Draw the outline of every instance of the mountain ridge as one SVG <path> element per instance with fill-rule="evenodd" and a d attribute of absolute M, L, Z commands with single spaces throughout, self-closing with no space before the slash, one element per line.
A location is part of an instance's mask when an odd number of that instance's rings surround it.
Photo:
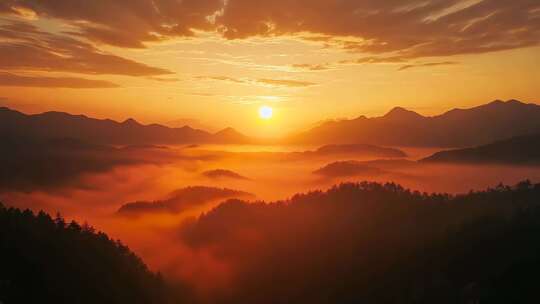
<path fill-rule="evenodd" d="M 175 144 L 198 143 L 232 143 L 237 144 L 251 142 L 248 137 L 231 128 L 227 128 L 228 132 L 224 133 L 217 132 L 213 134 L 203 130 L 193 128 L 187 125 L 179 128 L 172 128 L 159 124 L 142 124 L 133 118 L 129 118 L 121 122 L 109 119 L 100 119 L 89 117 L 85 115 L 77 115 L 64 112 L 52 111 L 36 114 L 28 114 L 5 107 L 0 107 L 0 135 L 9 136 L 20 136 L 40 138 L 73 138 L 88 142 L 106 144 L 125 145 L 148 144 Z"/>
<path fill-rule="evenodd" d="M 429 163 L 459 163 L 482 164 L 489 164 L 540 165 L 540 133 L 531 135 L 513 137 L 508 139 L 498 141 L 485 145 L 469 148 L 453 150 L 441 151 L 419 161 Z"/>
<path fill-rule="evenodd" d="M 540 105 L 529 103 L 524 103 L 514 99 L 506 101 L 496 100 L 489 103 L 466 109 L 456 108 L 434 116 L 425 116 L 401 107 L 396 107 L 383 116 L 369 118 L 362 116 L 353 119 L 327 122 L 307 131 L 290 136 L 285 140 L 289 143 L 302 144 L 345 144 L 358 143 L 389 146 L 460 147 L 465 147 L 481 145 L 510 137 L 540 132 Z"/>

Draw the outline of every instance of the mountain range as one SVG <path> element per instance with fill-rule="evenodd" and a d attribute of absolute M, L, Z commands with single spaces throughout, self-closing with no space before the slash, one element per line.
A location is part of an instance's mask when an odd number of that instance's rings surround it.
<path fill-rule="evenodd" d="M 40 114 L 29 115 L 4 107 L 0 107 L 0 136 L 42 138 L 71 138 L 93 143 L 119 145 L 164 144 L 209 143 L 232 143 L 236 144 L 249 143 L 250 139 L 230 127 L 214 134 L 186 126 L 179 128 L 171 128 L 157 124 L 143 125 L 132 119 L 119 122 L 108 119 L 96 119 L 81 115 L 76 115 L 60 112 L 47 112 Z"/>
<path fill-rule="evenodd" d="M 431 163 L 487 163 L 510 164 L 525 164 L 527 165 L 540 164 L 540 133 L 531 135 L 514 137 L 506 140 L 497 141 L 493 143 L 476 147 L 470 148 L 451 150 L 438 152 L 429 157 L 425 158 L 420 162 Z"/>
<path fill-rule="evenodd" d="M 454 109 L 443 114 L 431 117 L 423 116 L 415 112 L 399 107 L 394 108 L 384 116 L 371 118 L 361 116 L 356 119 L 326 122 L 319 126 L 302 133 L 287 138 L 287 142 L 299 144 L 342 144 L 359 143 L 392 146 L 449 147 L 457 147 L 461 148 L 481 145 L 508 138 L 540 132 L 540 105 L 530 104 L 515 100 L 503 101 L 497 100 L 487 104 L 468 109 Z"/>
<path fill-rule="evenodd" d="M 505 101 L 496 100 L 490 103 L 467 109 L 454 109 L 440 115 L 428 117 L 400 107 L 394 108 L 384 116 L 370 118 L 363 116 L 351 120 L 329 121 L 307 131 L 274 141 L 265 141 L 248 137 L 231 128 L 226 128 L 216 133 L 212 133 L 187 126 L 179 128 L 172 128 L 157 124 L 143 125 L 132 119 L 119 122 L 108 119 L 96 119 L 81 115 L 76 115 L 60 112 L 48 112 L 40 114 L 29 115 L 0 106 L 0 136 L 16 137 L 21 136 L 39 138 L 71 138 L 98 144 L 127 145 L 208 143 L 223 144 L 245 144 L 268 143 L 324 145 L 335 144 L 364 144 L 388 146 L 435 147 L 463 148 L 483 145 L 517 136 L 540 133 L 540 105 L 513 100 Z"/>

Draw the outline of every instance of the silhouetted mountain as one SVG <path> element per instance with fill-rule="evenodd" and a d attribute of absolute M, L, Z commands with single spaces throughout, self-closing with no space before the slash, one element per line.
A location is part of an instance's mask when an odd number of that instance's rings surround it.
<path fill-rule="evenodd" d="M 419 119 L 421 119 L 424 117 L 419 114 L 413 111 L 408 110 L 401 107 L 395 107 L 385 115 L 383 117 L 389 120 L 407 122 L 413 122 Z"/>
<path fill-rule="evenodd" d="M 313 172 L 315 174 L 320 175 L 326 177 L 333 177 L 356 176 L 362 176 L 371 175 L 369 176 L 378 175 L 384 173 L 383 171 L 377 168 L 368 166 L 362 163 L 357 161 L 352 160 L 350 161 L 340 161 L 329 164 Z"/>
<path fill-rule="evenodd" d="M 250 193 L 224 188 L 225 189 L 201 186 L 194 186 L 192 187 L 182 188 L 171 193 L 167 199 L 151 202 L 145 201 L 141 201 L 124 204 L 120 208 L 117 213 L 121 215 L 138 215 L 146 213 L 158 213 L 162 212 L 171 213 L 179 213 L 191 208 L 195 207 L 214 201 L 233 198 L 251 198 L 254 196 Z"/>
<path fill-rule="evenodd" d="M 404 152 L 398 149 L 392 148 L 381 147 L 372 145 L 360 144 L 344 144 L 340 145 L 326 145 L 319 148 L 312 153 L 323 156 L 337 156 L 352 155 L 362 157 L 371 157 L 394 158 L 399 158 L 408 156 Z"/>
<path fill-rule="evenodd" d="M 182 237 L 187 244 L 195 249 L 214 253 L 214 257 L 234 269 L 235 277 L 223 294 L 209 302 L 214 303 L 307 303 L 313 304 L 340 303 L 415 303 L 419 304 L 482 303 L 535 303 L 538 299 L 537 277 L 540 267 L 540 185 L 525 181 L 513 187 L 499 186 L 493 189 L 461 195 L 431 194 L 410 191 L 392 183 L 384 184 L 373 183 L 343 184 L 324 192 L 318 191 L 296 195 L 289 200 L 270 203 L 233 200 L 223 203 L 183 227 Z"/>
<path fill-rule="evenodd" d="M 170 128 L 157 124 L 143 125 L 132 119 L 128 119 L 121 123 L 107 119 L 103 120 L 91 118 L 81 115 L 73 115 L 61 112 L 48 112 L 40 114 L 28 115 L 3 107 L 0 111 L 0 135 L 14 137 L 20 136 L 40 138 L 73 138 L 88 142 L 105 144 L 126 145 L 149 144 L 211 143 L 245 143 L 246 137 L 231 129 L 213 134 L 186 126 L 179 128 Z"/>
<path fill-rule="evenodd" d="M 418 162 L 404 159 L 378 159 L 374 160 L 364 161 L 360 161 L 357 163 L 367 166 L 374 167 L 382 169 L 388 169 L 405 168 L 409 168 L 413 167 L 418 166 Z"/>
<path fill-rule="evenodd" d="M 476 164 L 481 163 L 520 164 L 540 164 L 540 134 L 516 137 L 510 139 L 499 141 L 486 145 L 470 148 L 446 151 L 439 152 L 422 160 L 424 162 L 466 163 L 472 163 Z"/>
<path fill-rule="evenodd" d="M 229 127 L 222 130 L 213 134 L 213 137 L 212 142 L 225 144 L 228 143 L 240 143 L 244 144 L 253 143 L 253 140 L 246 136 L 240 133 L 234 129 Z"/>
<path fill-rule="evenodd" d="M 209 178 L 214 179 L 220 179 L 224 178 L 231 179 L 244 180 L 248 180 L 250 179 L 237 173 L 233 171 L 224 169 L 214 169 L 216 170 L 211 170 L 203 172 L 202 175 Z"/>
<path fill-rule="evenodd" d="M 540 132 L 540 106 L 535 104 L 527 104 L 514 100 L 505 102 L 497 101 L 484 105 L 468 109 L 455 109 L 438 116 L 426 117 L 402 108 L 395 108 L 383 117 L 369 118 L 363 116 L 350 120 L 327 122 L 304 133 L 296 135 L 287 139 L 288 142 L 295 143 L 324 144 L 362 143 L 395 146 L 466 147 L 480 145 L 511 137 Z"/>
<path fill-rule="evenodd" d="M 121 165 L 131 165 L 143 163 L 160 163 L 170 158 L 166 150 L 150 150 L 141 147 L 117 148 L 107 145 L 86 143 L 76 139 L 65 138 L 40 139 L 24 137 L 10 137 L 0 136 L 0 157 L 2 170 L 0 170 L 0 191 L 27 191 L 65 185 L 90 187 L 92 185 L 80 185 L 78 177 L 85 173 L 91 173 L 104 172 Z"/>
<path fill-rule="evenodd" d="M 105 233 L 95 232 L 93 228 L 86 225 L 81 226 L 75 222 L 67 223 L 59 217 L 53 220 L 50 216 L 42 212 L 36 215 L 27 210 L 7 209 L 0 205 L 0 303 L 119 303 L 176 303 L 180 300 L 164 282 L 161 276 L 150 272 L 142 261 L 124 245 L 118 241 L 111 240 Z"/>

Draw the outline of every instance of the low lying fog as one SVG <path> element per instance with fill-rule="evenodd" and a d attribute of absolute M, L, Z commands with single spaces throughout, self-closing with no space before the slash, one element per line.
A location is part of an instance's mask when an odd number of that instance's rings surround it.
<path fill-rule="evenodd" d="M 166 276 L 186 279 L 206 294 L 211 294 L 208 290 L 223 288 L 229 284 L 233 273 L 231 267 L 205 249 L 194 249 L 184 243 L 180 235 L 183 224 L 231 197 L 227 195 L 207 198 L 180 211 L 142 213 L 135 216 L 122 216 L 116 213 L 120 207 L 131 202 L 161 203 L 169 199 L 174 191 L 192 186 L 202 186 L 231 189 L 255 195 L 250 200 L 274 201 L 287 198 L 297 193 L 326 188 L 344 181 L 363 181 L 396 182 L 407 188 L 421 191 L 459 193 L 482 189 L 502 183 L 512 184 L 525 179 L 540 181 L 540 167 L 517 167 L 497 165 L 427 165 L 414 162 L 440 149 L 403 149 L 409 156 L 406 160 L 390 161 L 376 161 L 372 158 L 358 158 L 353 155 L 318 157 L 291 152 L 301 152 L 312 148 L 287 147 L 219 146 L 193 146 L 189 147 L 171 147 L 167 148 L 168 157 L 163 162 L 163 151 L 159 152 L 160 162 L 151 161 L 156 151 L 149 149 L 146 153 L 147 162 L 117 166 L 106 172 L 84 173 L 73 178 L 69 183 L 48 188 L 25 189 L 25 192 L 7 191 L 0 194 L 0 199 L 5 205 L 46 211 L 52 214 L 60 213 L 66 218 L 89 223 L 113 237 L 121 240 L 144 259 L 151 269 L 163 272 Z M 327 171 L 332 174 L 316 174 L 315 171 L 337 161 L 352 161 L 360 169 L 351 172 Z M 378 170 L 361 170 L 366 167 Z"/>

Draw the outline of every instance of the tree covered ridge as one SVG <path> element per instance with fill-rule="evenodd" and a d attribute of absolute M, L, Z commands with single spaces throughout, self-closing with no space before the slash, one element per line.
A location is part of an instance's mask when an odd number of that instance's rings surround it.
<path fill-rule="evenodd" d="M 73 221 L 67 224 L 61 216 L 54 218 L 43 212 L 35 214 L 31 211 L 4 207 L 0 202 L 0 301 L 7 303 L 37 303 L 41 302 L 52 303 L 170 303 L 174 296 L 160 275 L 152 273 L 138 257 L 119 241 L 112 240 L 105 233 L 99 232 L 87 224 L 81 225 Z"/>
<path fill-rule="evenodd" d="M 181 238 L 187 245 L 207 251 L 232 267 L 233 280 L 224 293 L 216 292 L 208 302 L 200 301 L 188 287 L 189 282 L 175 282 L 176 292 L 160 276 L 149 271 L 142 261 L 125 246 L 88 226 L 66 221 L 59 216 L 54 219 L 42 212 L 37 214 L 12 208 L 0 207 L 0 301 L 7 303 L 181 303 L 189 299 L 189 303 L 297 303 L 301 304 L 352 303 L 538 303 L 537 276 L 540 271 L 540 185 L 524 181 L 512 187 L 501 185 L 486 190 L 457 195 L 423 193 L 406 189 L 394 183 L 383 184 L 366 182 L 341 184 L 326 191 L 316 191 L 297 195 L 288 200 L 270 203 L 229 200 L 181 227 Z"/>
<path fill-rule="evenodd" d="M 288 200 L 271 203 L 249 203 L 237 200 L 231 200 L 217 207 L 186 227 L 183 232 L 186 242 L 197 248 L 211 248 L 215 254 L 235 265 L 237 280 L 232 296 L 219 299 L 222 303 L 482 303 L 537 303 L 537 275 L 540 271 L 540 185 L 524 181 L 512 187 L 501 185 L 486 190 L 457 195 L 423 193 L 406 189 L 394 183 L 383 184 L 366 182 L 341 184 L 326 191 L 317 191 L 297 195 Z"/>

